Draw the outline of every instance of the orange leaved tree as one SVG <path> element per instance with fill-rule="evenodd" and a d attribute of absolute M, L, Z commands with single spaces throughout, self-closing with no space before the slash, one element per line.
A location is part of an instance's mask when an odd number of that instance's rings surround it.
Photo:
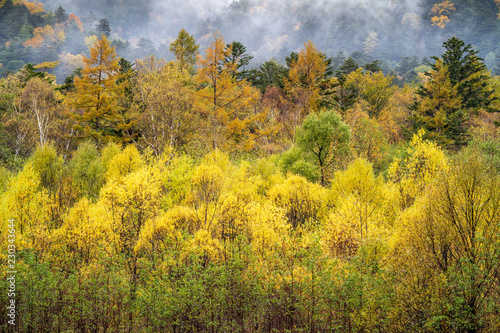
<path fill-rule="evenodd" d="M 259 92 L 255 89 L 245 80 L 237 81 L 234 76 L 236 64 L 224 60 L 231 54 L 231 47 L 227 47 L 223 38 L 219 33 L 215 33 L 211 45 L 207 48 L 205 56 L 199 56 L 197 74 L 194 81 L 199 85 L 197 97 L 204 118 L 203 127 L 203 141 L 208 149 L 227 148 L 250 148 L 257 133 L 252 129 L 252 124 L 261 116 L 254 111 L 254 107 L 259 97 Z"/>
<path fill-rule="evenodd" d="M 76 111 L 71 115 L 75 121 L 75 128 L 80 138 L 92 138 L 98 143 L 110 141 L 115 141 L 121 137 L 120 125 L 121 113 L 119 101 L 123 88 L 119 81 L 120 76 L 118 60 L 116 56 L 115 48 L 110 46 L 110 41 L 103 35 L 94 45 L 90 47 L 90 58 L 84 57 L 83 61 L 85 65 L 82 71 L 82 77 L 75 77 L 75 91 L 71 93 L 68 99 L 68 103 Z"/>

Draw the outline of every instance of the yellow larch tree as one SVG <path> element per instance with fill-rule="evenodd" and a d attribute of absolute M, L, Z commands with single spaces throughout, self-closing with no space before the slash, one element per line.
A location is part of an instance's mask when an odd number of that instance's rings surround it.
<path fill-rule="evenodd" d="M 292 63 L 287 79 L 284 80 L 284 89 L 288 96 L 290 102 L 294 105 L 296 110 L 298 123 L 311 112 L 319 109 L 322 98 L 320 85 L 323 81 L 327 67 L 325 57 L 315 46 L 313 42 L 309 40 L 299 52 L 297 61 Z"/>
<path fill-rule="evenodd" d="M 207 149 L 212 150 L 219 148 L 252 148 L 253 140 L 259 133 L 253 133 L 252 125 L 261 115 L 254 112 L 254 107 L 259 98 L 259 92 L 245 80 L 237 81 L 234 76 L 236 64 L 224 60 L 230 55 L 231 49 L 226 47 L 225 41 L 219 33 L 215 33 L 213 39 L 204 56 L 198 56 L 198 67 L 197 74 L 194 79 L 199 86 L 197 97 L 202 114 L 203 120 L 201 135 Z"/>
<path fill-rule="evenodd" d="M 75 111 L 72 116 L 76 123 L 75 128 L 78 132 L 80 137 L 85 138 L 92 138 L 98 143 L 115 140 L 120 136 L 119 125 L 121 116 L 119 108 L 119 100 L 123 89 L 117 81 L 120 76 L 118 62 L 116 55 L 115 48 L 110 46 L 110 41 L 103 35 L 90 49 L 90 58 L 84 57 L 85 66 L 82 71 L 82 78 L 75 76 L 75 92 L 71 93 L 68 98 L 68 103 Z"/>
<path fill-rule="evenodd" d="M 378 34 L 374 31 L 372 31 L 368 36 L 363 44 L 366 46 L 363 49 L 364 52 L 368 54 L 373 52 L 375 48 L 380 42 L 378 38 Z"/>

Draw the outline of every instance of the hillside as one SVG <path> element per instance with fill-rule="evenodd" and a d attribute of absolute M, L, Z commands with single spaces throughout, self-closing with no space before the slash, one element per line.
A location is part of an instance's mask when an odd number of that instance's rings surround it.
<path fill-rule="evenodd" d="M 3 273 L 0 283 L 0 332 L 486 332 L 500 332 L 500 77 L 496 71 L 497 2 L 459 2 L 359 1 L 233 2 L 221 6 L 207 1 L 202 8 L 191 3 L 103 2 L 37 3 L 1 1 L 0 158 L 0 269 Z"/>

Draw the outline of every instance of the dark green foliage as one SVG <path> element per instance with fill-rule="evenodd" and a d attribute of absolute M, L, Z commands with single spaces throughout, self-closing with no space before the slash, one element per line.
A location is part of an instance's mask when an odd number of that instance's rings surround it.
<path fill-rule="evenodd" d="M 68 15 L 62 6 L 59 6 L 54 13 L 55 21 L 58 23 L 65 23 L 68 19 Z"/>
<path fill-rule="evenodd" d="M 411 82 L 416 78 L 417 74 L 415 70 L 415 68 L 419 66 L 420 64 L 419 59 L 415 56 L 411 57 L 403 57 L 396 68 L 396 72 L 399 77 L 401 77 L 401 82 L 402 84 Z M 427 65 L 427 62 L 422 64 Z"/>
<path fill-rule="evenodd" d="M 293 52 L 288 56 L 287 56 L 285 60 L 287 66 L 289 70 L 295 62 L 296 64 L 299 58 L 299 54 L 297 52 Z"/>
<path fill-rule="evenodd" d="M 14 60 L 10 61 L 6 64 L 4 72 L 7 73 L 14 73 L 21 69 L 25 64 L 26 63 L 22 60 Z"/>
<path fill-rule="evenodd" d="M 375 73 L 376 73 L 382 70 L 380 66 L 380 61 L 378 60 L 374 60 L 374 61 L 367 63 L 363 66 L 363 69 L 370 72 Z"/>
<path fill-rule="evenodd" d="M 449 78 L 452 84 L 458 86 L 458 93 L 462 100 L 463 107 L 468 110 L 475 110 L 481 107 L 484 107 L 493 111 L 489 107 L 494 99 L 492 89 L 488 87 L 489 76 L 486 71 L 486 67 L 483 62 L 483 59 L 477 56 L 478 51 L 474 50 L 470 44 L 465 45 L 465 42 L 455 37 L 453 37 L 442 44 L 446 51 L 442 56 L 444 65 L 448 66 Z M 436 57 L 431 57 L 435 60 L 439 59 Z M 435 70 L 435 64 L 431 67 Z"/>
<path fill-rule="evenodd" d="M 19 41 L 24 42 L 28 40 L 32 37 L 33 26 L 31 25 L 27 22 L 25 22 L 19 31 L 17 38 Z"/>
<path fill-rule="evenodd" d="M 494 92 L 489 86 L 490 78 L 486 71 L 486 67 L 482 61 L 477 55 L 477 51 L 473 50 L 471 45 L 467 45 L 460 39 L 453 37 L 443 44 L 446 51 L 442 56 L 442 65 L 437 66 L 441 60 L 437 57 L 432 57 L 437 62 L 431 65 L 433 73 L 424 73 L 429 79 L 428 85 L 421 85 L 416 93 L 424 99 L 436 100 L 435 109 L 426 110 L 427 114 L 416 114 L 411 117 L 414 129 L 425 127 L 431 136 L 437 139 L 439 143 L 454 149 L 464 146 L 469 139 L 467 131 L 467 119 L 480 108 L 484 108 L 489 111 L 496 111 L 490 106 L 495 99 Z M 445 119 L 436 119 L 438 107 L 446 110 Z M 447 88 L 447 84 L 439 74 L 447 70 L 447 79 L 452 86 Z M 446 122 L 440 129 L 429 122 L 429 118 L 436 122 Z M 459 104 L 453 103 L 446 105 L 451 99 L 459 97 Z M 411 110 L 418 110 L 420 106 L 416 101 Z M 454 97 L 452 89 L 457 89 Z"/>
<path fill-rule="evenodd" d="M 103 19 L 100 19 L 96 27 L 96 32 L 98 35 L 99 36 L 104 35 L 107 37 L 109 37 L 111 30 L 110 25 L 107 19 L 105 18 L 101 18 Z"/>
<path fill-rule="evenodd" d="M 28 81 L 32 78 L 39 78 L 48 82 L 48 83 L 52 83 L 53 81 L 47 74 L 46 72 L 39 69 L 36 69 L 31 63 L 27 63 L 21 70 L 23 80 L 22 81 L 23 86 L 25 86 Z"/>
<path fill-rule="evenodd" d="M 58 90 L 64 93 L 66 93 L 73 92 L 75 88 L 74 84 L 74 80 L 75 76 L 82 78 L 82 73 L 81 75 L 82 68 L 77 68 L 77 69 L 73 71 L 73 73 L 65 78 L 63 84 L 56 88 Z"/>
<path fill-rule="evenodd" d="M 4 42 L 15 38 L 18 34 L 24 24 L 29 20 L 30 16 L 29 10 L 24 6 L 20 6 L 14 5 L 12 0 L 6 0 L 4 4 L 0 8 L 0 42 L 4 43 Z M 33 23 L 29 22 L 30 23 L 33 25 Z"/>
<path fill-rule="evenodd" d="M 238 82 L 249 76 L 249 72 L 246 68 L 249 64 L 253 56 L 248 54 L 245 46 L 241 43 L 237 41 L 233 41 L 231 44 L 227 44 L 226 48 L 231 50 L 231 53 L 226 57 L 225 62 L 233 64 L 236 72 L 233 75 Z"/>
<path fill-rule="evenodd" d="M 337 94 L 333 98 L 343 113 L 348 109 L 354 105 L 356 98 L 356 91 L 345 86 L 346 80 L 348 75 L 353 72 L 357 70 L 359 67 L 355 60 L 350 57 L 345 60 L 340 68 L 336 71 L 335 75 L 337 78 L 337 85 L 336 83 L 337 90 Z"/>
<path fill-rule="evenodd" d="M 351 57 L 350 57 L 344 61 L 337 72 L 336 71 L 335 76 L 339 78 L 339 79 L 344 77 L 344 78 L 349 74 L 357 70 L 359 67 L 358 63 Z"/>
<path fill-rule="evenodd" d="M 267 61 L 260 65 L 258 69 L 254 69 L 249 71 L 249 80 L 253 85 L 257 87 L 263 92 L 265 91 L 267 87 L 272 86 L 276 87 L 283 88 L 283 80 L 287 73 L 287 69 L 279 64 L 275 59 L 270 59 L 272 60 Z"/>

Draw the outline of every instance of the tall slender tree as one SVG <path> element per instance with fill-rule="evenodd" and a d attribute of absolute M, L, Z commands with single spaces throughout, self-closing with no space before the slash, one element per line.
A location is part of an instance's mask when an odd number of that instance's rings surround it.
<path fill-rule="evenodd" d="M 169 51 L 173 53 L 176 59 L 180 64 L 181 70 L 187 69 L 191 71 L 196 62 L 196 57 L 199 47 L 196 43 L 195 38 L 191 35 L 183 28 L 179 33 L 177 39 L 172 42 L 169 47 Z"/>
<path fill-rule="evenodd" d="M 252 107 L 259 97 L 259 93 L 245 80 L 237 81 L 233 75 L 235 71 L 236 64 L 225 61 L 230 55 L 231 50 L 227 48 L 223 38 L 220 34 L 216 33 L 204 57 L 199 57 L 197 74 L 194 81 L 202 88 L 198 92 L 200 106 L 206 117 L 207 132 L 204 139 L 208 148 L 213 149 L 225 147 L 250 147 L 253 135 L 249 130 L 250 124 L 254 122 L 259 116 L 255 114 Z"/>
<path fill-rule="evenodd" d="M 120 116 L 119 109 L 119 101 L 121 94 L 121 87 L 117 82 L 120 75 L 118 60 L 116 57 L 115 48 L 110 46 L 110 42 L 104 34 L 90 49 L 90 58 L 84 58 L 85 67 L 82 69 L 81 78 L 77 76 L 74 79 L 75 91 L 70 94 L 68 99 L 69 105 L 73 107 L 75 111 L 72 116 L 76 123 L 75 128 L 82 138 L 93 138 L 96 142 L 101 143 L 105 141 L 113 140 L 120 136 L 118 125 Z"/>

